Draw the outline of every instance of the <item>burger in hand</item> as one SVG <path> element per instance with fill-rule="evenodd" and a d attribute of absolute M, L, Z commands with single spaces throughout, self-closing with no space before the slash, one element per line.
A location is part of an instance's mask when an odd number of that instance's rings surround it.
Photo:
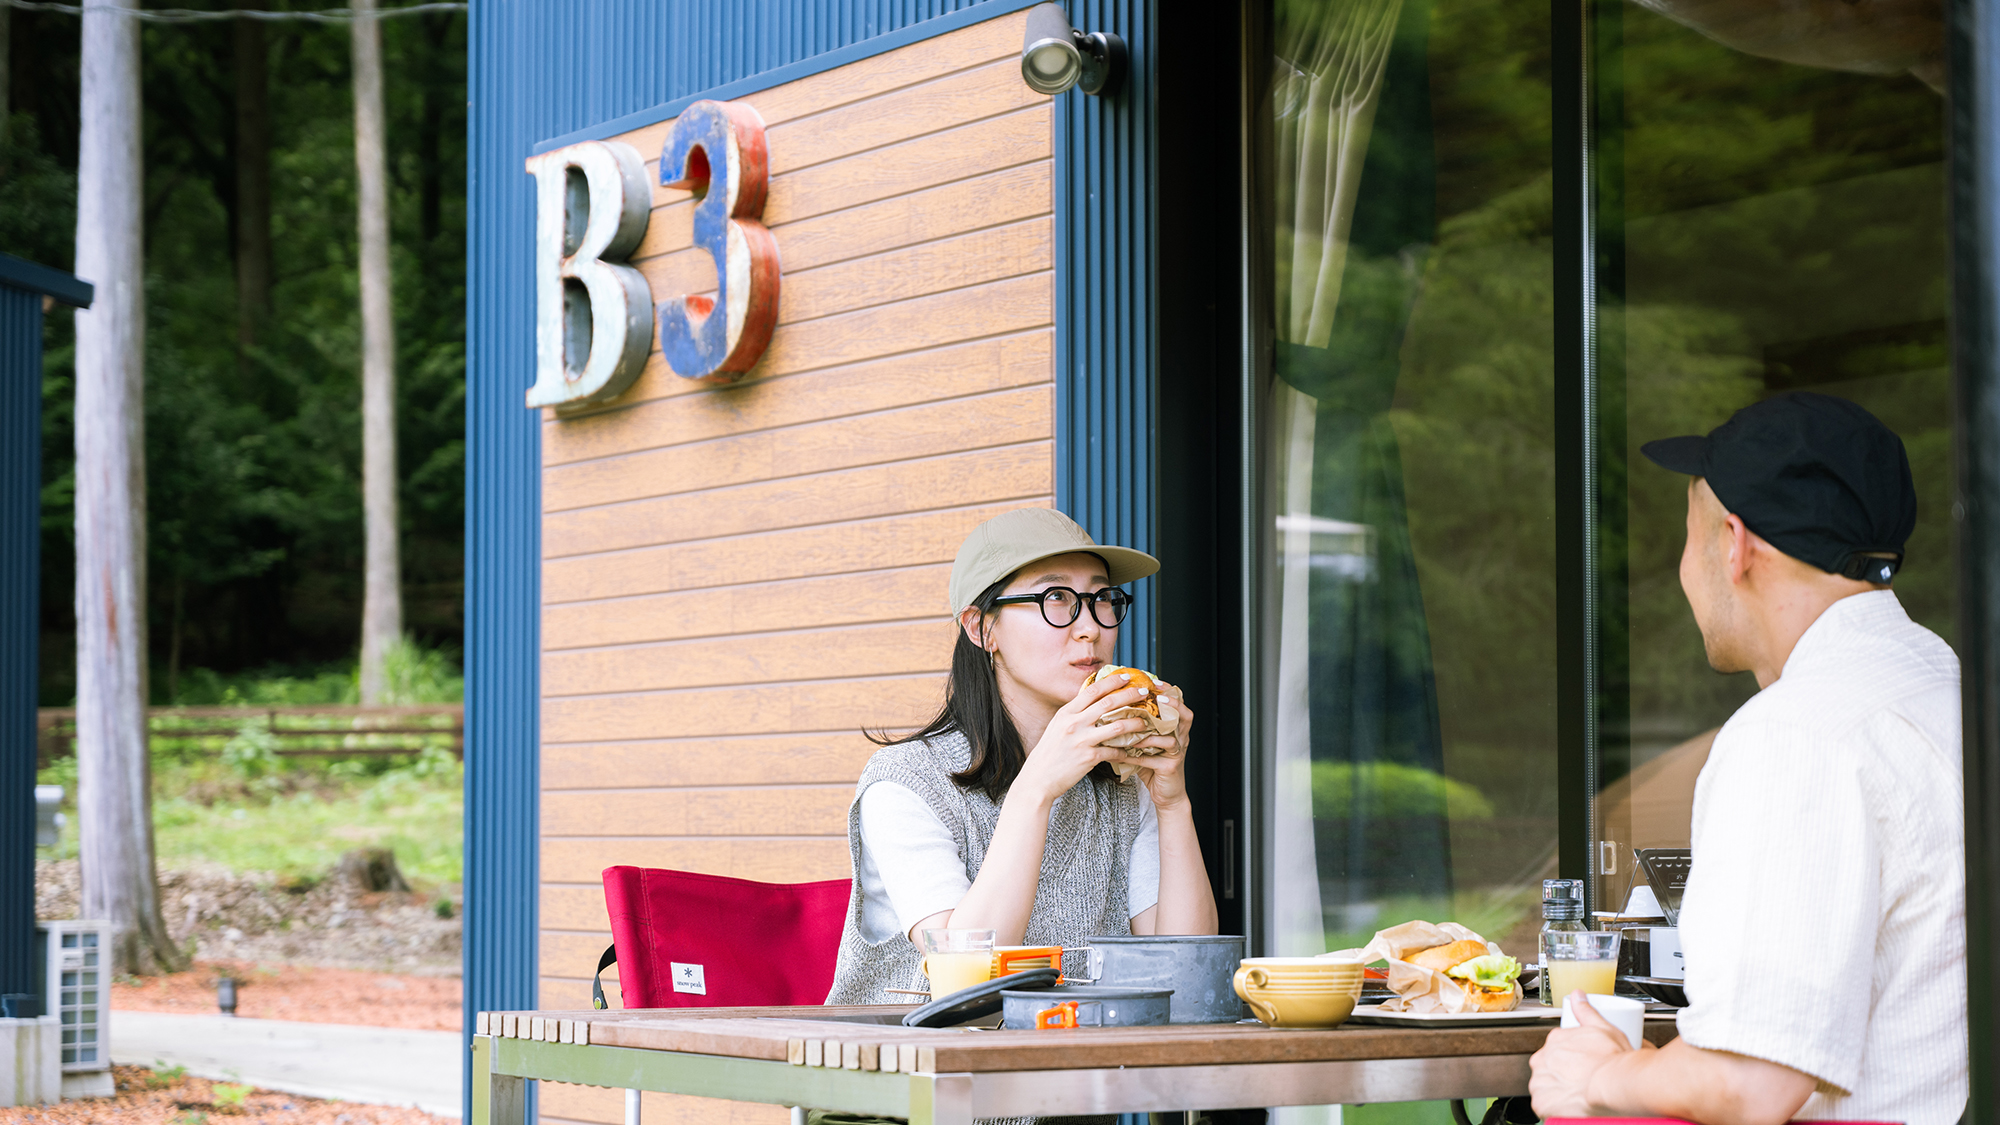
<path fill-rule="evenodd" d="M 1107 740 L 1104 744 L 1123 749 L 1136 756 L 1157 756 L 1166 752 L 1156 747 L 1134 746 L 1141 740 L 1158 735 L 1171 735 L 1178 729 L 1178 715 L 1171 706 L 1162 714 L 1159 702 L 1163 694 L 1155 677 L 1140 669 L 1122 666 L 1104 665 L 1095 670 L 1085 681 L 1085 686 L 1114 675 L 1123 675 L 1130 678 L 1130 687 L 1139 688 L 1146 696 L 1137 703 L 1107 711 L 1098 721 L 1099 726 L 1129 718 L 1138 718 L 1146 723 L 1145 729 Z M 1143 767 L 1127 762 L 1112 763 L 1113 769 L 1121 779 L 1130 778 Z"/>
<path fill-rule="evenodd" d="M 1467 1011 L 1502 1012 L 1515 1010 L 1522 996 L 1517 982 L 1521 967 L 1516 959 L 1489 951 L 1485 942 L 1467 939 L 1453 942 L 1406 955 L 1405 960 L 1419 967 L 1442 973 L 1460 987 L 1465 994 Z"/>

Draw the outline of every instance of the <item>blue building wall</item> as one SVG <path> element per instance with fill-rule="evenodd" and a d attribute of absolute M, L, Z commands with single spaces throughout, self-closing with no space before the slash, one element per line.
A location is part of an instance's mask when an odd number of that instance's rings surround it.
<path fill-rule="evenodd" d="M 94 296 L 92 286 L 60 271 L 0 253 L 0 994 L 34 992 L 34 870 L 36 713 L 38 679 L 42 346 L 44 297 L 87 308 Z"/>
<path fill-rule="evenodd" d="M 1057 358 L 1056 502 L 1099 540 L 1155 551 L 1154 482 L 1156 419 L 1155 392 L 1154 158 L 1157 0 L 1071 0 L 1067 7 L 1073 26 L 1121 35 L 1132 63 L 1123 89 L 1109 97 L 1062 94 L 1056 116 Z M 1138 602 L 1119 637 L 1120 662 L 1157 668 L 1155 581 L 1137 583 Z"/>
<path fill-rule="evenodd" d="M 0 284 L 0 993 L 25 993 L 33 991 L 35 715 L 37 675 L 41 352 L 42 310 L 40 293 Z"/>
<path fill-rule="evenodd" d="M 610 0 L 585 7 L 552 3 L 475 5 L 471 11 L 468 330 L 465 1025 L 469 1036 L 475 1012 L 536 1006 L 540 509 L 538 416 L 521 403 L 533 375 L 532 183 L 521 163 L 533 151 L 665 119 L 696 97 L 735 97 L 1027 6 L 1031 0 L 790 0 L 758 4 Z M 1109 100 L 1066 94 L 1056 125 L 1058 276 L 1058 502 L 1100 538 L 1152 548 L 1151 219 L 1153 0 L 1073 0 L 1073 23 L 1127 36 L 1135 62 L 1125 90 Z M 1140 609 L 1120 640 L 1124 660 L 1152 660 L 1152 613 L 1143 588 Z"/>

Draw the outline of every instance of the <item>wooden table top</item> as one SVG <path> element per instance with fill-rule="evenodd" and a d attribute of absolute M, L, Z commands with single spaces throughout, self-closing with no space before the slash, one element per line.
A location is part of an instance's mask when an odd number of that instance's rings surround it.
<path fill-rule="evenodd" d="M 1333 1029 L 1279 1030 L 1252 1023 L 1036 1031 L 908 1028 L 891 1024 L 845 1022 L 833 1017 L 902 1014 L 911 1008 L 898 1005 L 480 1013 L 477 1032 L 505 1037 L 713 1055 L 847 1069 L 933 1073 L 1183 1066 L 1532 1054 L 1554 1025 L 1476 1028 L 1396 1028 L 1349 1023 Z M 1657 1045 L 1669 1041 L 1676 1033 L 1672 1021 L 1654 1020 L 1647 1023 L 1647 1038 Z"/>

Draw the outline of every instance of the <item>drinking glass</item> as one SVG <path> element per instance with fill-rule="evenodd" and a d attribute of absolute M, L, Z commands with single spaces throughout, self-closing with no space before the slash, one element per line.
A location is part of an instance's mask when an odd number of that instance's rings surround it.
<path fill-rule="evenodd" d="M 1551 932 L 1544 934 L 1546 963 L 1541 970 L 1549 975 L 1551 1005 L 1560 1008 L 1566 995 L 1572 991 L 1611 996 L 1615 992 L 1621 935 L 1616 932 Z"/>
<path fill-rule="evenodd" d="M 996 932 L 992 929 L 927 929 L 922 932 L 924 952 L 924 970 L 931 982 L 931 995 L 934 1000 L 987 981 L 992 978 Z"/>

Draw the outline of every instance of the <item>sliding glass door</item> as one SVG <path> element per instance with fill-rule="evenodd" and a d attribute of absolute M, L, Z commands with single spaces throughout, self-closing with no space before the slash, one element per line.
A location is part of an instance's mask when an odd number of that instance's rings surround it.
<path fill-rule="evenodd" d="M 1941 24 L 1936 0 L 1787 4 L 1766 0 L 1582 0 L 1566 12 L 1541 0 L 1266 0 L 1252 85 L 1251 307 L 1267 345 L 1252 349 L 1258 551 L 1259 945 L 1282 955 L 1345 948 L 1407 918 L 1455 919 L 1531 957 L 1541 878 L 1589 876 L 1596 908 L 1622 904 L 1636 846 L 1686 846 L 1693 783 L 1714 731 L 1756 688 L 1748 677 L 1712 673 L 1678 583 L 1687 480 L 1646 463 L 1636 449 L 1656 437 L 1709 431 L 1742 406 L 1795 389 L 1840 395 L 1868 407 L 1905 438 L 1917 480 L 1921 517 L 1895 591 L 1916 619 L 1950 639 L 1954 612 Z"/>
<path fill-rule="evenodd" d="M 1751 676 L 1712 673 L 1678 581 L 1688 480 L 1644 461 L 1638 446 L 1657 437 L 1710 431 L 1744 405 L 1800 389 L 1847 398 L 1872 411 L 1905 440 L 1919 494 L 1919 521 L 1893 589 L 1912 616 L 1950 641 L 1953 634 L 1952 397 L 1947 344 L 1947 222 L 1941 7 L 1933 2 L 1781 5 L 1762 0 L 1646 0 L 1595 7 L 1596 202 L 1600 467 L 1598 476 L 1600 796 L 1595 861 L 1600 904 L 1619 906 L 1632 876 L 1632 847 L 1687 847 L 1693 783 L 1716 730 L 1757 688 Z"/>
<path fill-rule="evenodd" d="M 1274 0 L 1269 9 L 1267 73 L 1258 84 L 1255 257 L 1272 347 L 1257 378 L 1262 551 L 1259 661 L 1265 950 L 1305 955 L 1363 944 L 1377 929 L 1412 918 L 1457 919 L 1517 949 L 1535 932 L 1537 884 L 1556 864 L 1554 560 L 1549 6 L 1542 0 Z"/>

